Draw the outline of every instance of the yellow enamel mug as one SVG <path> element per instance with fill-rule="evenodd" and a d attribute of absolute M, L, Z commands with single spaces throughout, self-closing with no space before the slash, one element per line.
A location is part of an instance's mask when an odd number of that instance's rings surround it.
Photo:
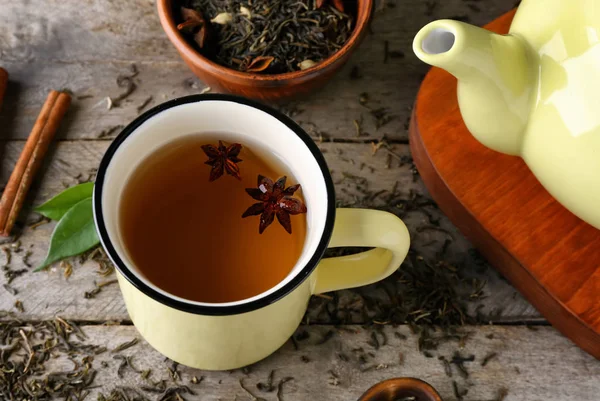
<path fill-rule="evenodd" d="M 227 95 L 197 95 L 178 99 L 162 104 L 143 114 L 124 129 L 107 150 L 98 171 L 93 200 L 96 226 L 103 246 L 117 268 L 120 287 L 131 319 L 142 336 L 157 350 L 173 360 L 188 366 L 210 370 L 227 370 L 249 365 L 270 355 L 288 340 L 300 323 L 311 295 L 319 293 L 369 284 L 385 278 L 398 268 L 408 252 L 409 236 L 406 226 L 396 215 L 380 211 L 360 209 L 336 209 L 333 182 L 322 154 L 308 135 L 294 122 L 275 110 L 251 101 Z M 202 133 L 223 135 L 225 140 L 235 139 L 278 159 L 288 167 L 302 186 L 307 209 L 307 236 L 302 254 L 288 276 L 274 287 L 252 298 L 226 303 L 201 303 L 180 298 L 160 289 L 160 283 L 151 283 L 132 262 L 122 242 L 118 219 L 121 196 L 130 176 L 140 162 L 159 148 L 185 135 L 202 135 Z M 320 260 L 326 247 L 361 246 L 375 248 L 359 254 Z M 150 248 L 148 252 L 161 252 Z"/>

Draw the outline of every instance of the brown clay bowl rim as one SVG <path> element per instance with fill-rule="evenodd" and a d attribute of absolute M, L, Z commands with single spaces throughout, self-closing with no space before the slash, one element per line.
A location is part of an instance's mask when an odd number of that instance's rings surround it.
<path fill-rule="evenodd" d="M 360 19 L 357 14 L 354 30 L 342 48 L 327 58 L 316 65 L 305 70 L 276 74 L 262 74 L 243 72 L 226 67 L 208 59 L 195 50 L 183 37 L 176 28 L 172 13 L 171 6 L 174 0 L 157 0 L 157 5 L 160 22 L 169 39 L 175 46 L 182 53 L 195 65 L 214 74 L 224 74 L 241 79 L 250 79 L 254 81 L 272 81 L 287 80 L 307 77 L 312 74 L 321 72 L 355 49 L 358 45 L 361 37 L 368 27 L 373 11 L 373 4 L 374 0 L 357 0 L 357 7 L 359 2 L 365 2 L 367 5 L 366 11 Z"/>
<path fill-rule="evenodd" d="M 405 378 L 394 378 L 385 380 L 376 384 L 370 388 L 360 397 L 358 401 L 371 401 L 377 396 L 382 393 L 388 393 L 395 390 L 399 392 L 403 390 L 416 392 L 424 395 L 428 398 L 423 401 L 443 401 L 438 392 L 428 383 L 420 379 L 407 377 Z"/>

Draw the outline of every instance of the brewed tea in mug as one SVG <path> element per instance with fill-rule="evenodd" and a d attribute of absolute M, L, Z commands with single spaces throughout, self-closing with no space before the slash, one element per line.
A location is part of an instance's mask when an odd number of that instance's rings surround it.
<path fill-rule="evenodd" d="M 297 182 L 287 167 L 279 163 L 266 161 L 245 144 L 221 142 L 217 136 L 192 135 L 175 141 L 155 151 L 140 163 L 131 176 L 122 196 L 120 214 L 121 230 L 126 250 L 143 275 L 155 285 L 176 296 L 194 301 L 213 303 L 237 301 L 257 295 L 275 286 L 289 274 L 303 251 L 306 234 L 306 215 L 302 213 L 287 216 L 288 221 L 281 223 L 279 219 L 286 219 L 285 211 L 272 214 L 270 224 L 261 230 L 260 222 L 262 215 L 244 215 L 254 205 L 260 206 L 261 202 L 248 194 L 264 188 L 266 197 L 269 189 L 261 181 L 281 182 L 288 188 L 295 188 Z M 299 185 L 290 198 L 304 205 Z M 228 166 L 224 166 L 219 154 L 219 146 L 223 151 Z M 226 158 L 228 147 L 236 155 L 229 155 L 235 162 Z M 206 152 L 215 152 L 213 159 Z"/>

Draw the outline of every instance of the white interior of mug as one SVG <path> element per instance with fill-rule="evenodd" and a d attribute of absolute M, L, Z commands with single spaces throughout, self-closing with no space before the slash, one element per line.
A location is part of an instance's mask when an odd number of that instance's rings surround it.
<path fill-rule="evenodd" d="M 327 218 L 328 197 L 326 184 L 321 168 L 309 148 L 291 129 L 275 117 L 266 112 L 244 104 L 223 100 L 206 100 L 198 102 L 182 104 L 164 110 L 146 120 L 130 135 L 123 142 L 112 157 L 106 171 L 101 201 L 104 223 L 112 245 L 123 262 L 142 282 L 156 291 L 170 298 L 190 304 L 217 307 L 232 306 L 247 303 L 271 294 L 287 284 L 303 269 L 314 254 L 323 235 Z M 213 139 L 216 133 L 227 142 L 239 142 L 249 147 L 261 157 L 286 166 L 301 185 L 307 209 L 307 235 L 302 253 L 296 264 L 286 278 L 274 287 L 256 296 L 238 301 L 225 303 L 203 303 L 180 298 L 165 291 L 148 280 L 133 263 L 125 247 L 121 236 L 119 214 L 121 196 L 133 172 L 142 161 L 164 145 L 185 136 L 205 134 Z"/>

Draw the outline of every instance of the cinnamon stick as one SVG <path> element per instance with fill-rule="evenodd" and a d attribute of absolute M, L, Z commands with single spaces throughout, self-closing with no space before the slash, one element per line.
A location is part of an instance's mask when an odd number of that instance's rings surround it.
<path fill-rule="evenodd" d="M 0 107 L 1 109 L 3 99 L 6 89 L 8 82 L 8 75 L 7 71 L 0 67 Z"/>
<path fill-rule="evenodd" d="M 67 93 L 52 91 L 48 96 L 44 105 L 28 138 L 7 184 L 0 200 L 0 236 L 9 236 L 23 204 L 30 186 L 37 171 L 41 165 L 50 143 L 54 136 L 62 119 L 70 104 L 71 98 Z"/>

